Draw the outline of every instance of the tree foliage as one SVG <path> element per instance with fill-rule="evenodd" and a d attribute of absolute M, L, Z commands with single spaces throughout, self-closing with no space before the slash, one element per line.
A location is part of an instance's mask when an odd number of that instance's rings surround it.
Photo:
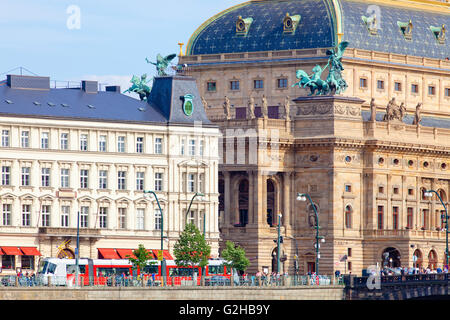
<path fill-rule="evenodd" d="M 151 254 L 149 250 L 145 249 L 144 245 L 140 244 L 139 245 L 138 249 L 133 250 L 133 253 L 134 257 L 129 255 L 127 255 L 128 260 L 133 264 L 132 268 L 135 270 L 139 268 L 142 272 L 144 269 L 146 265 L 154 263 L 154 262 L 148 263 L 150 262 L 148 261 L 153 259 L 153 255 Z"/>
<path fill-rule="evenodd" d="M 226 266 L 242 272 L 246 270 L 250 263 L 249 259 L 246 258 L 245 254 L 245 249 L 231 241 L 226 241 L 226 248 L 221 251 L 221 257 L 226 261 L 225 264 Z"/>
<path fill-rule="evenodd" d="M 203 268 L 208 264 L 208 259 L 211 252 L 211 248 L 206 241 L 204 236 L 194 224 L 191 223 L 186 225 L 185 230 L 181 234 L 179 239 L 174 246 L 174 251 L 175 261 L 177 265 L 182 266 L 190 266 L 197 265 Z"/>

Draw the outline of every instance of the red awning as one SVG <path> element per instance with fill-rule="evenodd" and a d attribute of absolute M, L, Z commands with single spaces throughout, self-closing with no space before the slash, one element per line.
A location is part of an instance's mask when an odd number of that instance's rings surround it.
<path fill-rule="evenodd" d="M 5 254 L 1 248 L 0 246 L 0 255 L 5 255 Z"/>
<path fill-rule="evenodd" d="M 153 253 L 154 259 L 157 259 L 158 257 L 158 250 L 156 249 L 151 249 L 151 250 Z"/>
<path fill-rule="evenodd" d="M 36 247 L 20 247 L 20 249 L 23 253 L 24 255 L 33 256 L 42 256 L 42 254 L 38 251 Z"/>
<path fill-rule="evenodd" d="M 173 260 L 173 258 L 170 254 L 168 250 L 163 250 L 163 257 L 167 260 Z"/>
<path fill-rule="evenodd" d="M 117 252 L 121 259 L 128 259 L 127 255 L 128 256 L 132 256 L 130 257 L 135 258 L 137 257 L 133 254 L 133 249 L 116 249 Z"/>
<path fill-rule="evenodd" d="M 111 248 L 98 248 L 99 253 L 102 257 L 104 259 L 120 259 L 119 255 L 116 253 L 115 249 Z"/>
<path fill-rule="evenodd" d="M 1 248 L 6 255 L 22 255 L 24 254 L 20 251 L 19 247 L 14 247 L 6 246 L 8 247 L 2 246 Z"/>

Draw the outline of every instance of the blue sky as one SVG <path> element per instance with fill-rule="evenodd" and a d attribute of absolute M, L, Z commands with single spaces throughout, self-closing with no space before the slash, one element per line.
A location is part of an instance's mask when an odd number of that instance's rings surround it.
<path fill-rule="evenodd" d="M 0 43 L 0 74 L 17 67 L 25 67 L 37 75 L 48 76 L 53 80 L 78 81 L 85 79 L 95 79 L 102 83 L 126 86 L 133 74 L 139 75 L 146 73 L 153 76 L 155 72 L 155 67 L 145 62 L 146 57 L 153 61 L 158 53 L 165 55 L 179 52 L 178 42 L 187 43 L 193 32 L 206 20 L 215 14 L 245 0 L 191 0 L 187 1 L 135 0 L 122 1 L 111 0 L 0 0 L 0 29 L 3 37 Z M 79 9 L 79 16 L 73 11 L 68 10 L 72 5 Z M 79 23 L 79 28 L 71 28 Z"/>

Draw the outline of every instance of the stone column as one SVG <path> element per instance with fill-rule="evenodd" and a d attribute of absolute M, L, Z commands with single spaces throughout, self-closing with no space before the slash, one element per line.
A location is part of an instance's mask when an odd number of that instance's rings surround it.
<path fill-rule="evenodd" d="M 224 225 L 229 228 L 231 221 L 230 216 L 231 212 L 230 208 L 231 204 L 231 196 L 230 177 L 230 173 L 226 171 L 223 172 L 224 180 Z"/>
<path fill-rule="evenodd" d="M 253 171 L 249 169 L 248 174 L 249 189 L 248 206 L 248 223 L 251 224 L 255 224 L 257 219 L 256 218 L 255 209 L 254 211 L 255 195 L 255 178 L 254 180 L 255 175 Z"/>
<path fill-rule="evenodd" d="M 290 196 L 291 188 L 290 190 L 291 177 L 291 173 L 289 172 L 284 172 L 283 175 L 283 224 L 286 228 L 290 228 Z"/>
<path fill-rule="evenodd" d="M 265 172 L 261 172 L 258 177 L 258 202 L 260 203 L 261 207 L 261 212 L 259 212 L 260 219 L 259 224 L 262 226 L 268 226 L 267 223 L 267 176 Z M 259 186 L 260 183 L 260 188 Z"/>

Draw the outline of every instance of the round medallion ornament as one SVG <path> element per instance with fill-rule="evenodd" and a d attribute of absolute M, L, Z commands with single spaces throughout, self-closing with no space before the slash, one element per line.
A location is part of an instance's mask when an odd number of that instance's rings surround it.
<path fill-rule="evenodd" d="M 193 101 L 194 96 L 192 94 L 188 94 L 184 96 L 183 111 L 186 116 L 191 116 L 194 110 L 194 106 Z"/>

